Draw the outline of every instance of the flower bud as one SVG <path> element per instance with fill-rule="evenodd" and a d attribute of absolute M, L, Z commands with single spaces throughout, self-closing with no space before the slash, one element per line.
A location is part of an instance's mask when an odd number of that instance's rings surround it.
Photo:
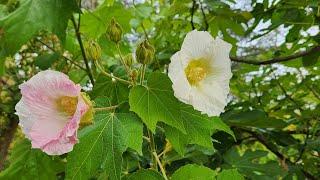
<path fill-rule="evenodd" d="M 85 93 L 82 92 L 81 95 L 86 104 L 88 105 L 89 109 L 87 111 L 82 117 L 80 121 L 80 125 L 79 123 L 80 128 L 82 128 L 89 125 L 93 124 L 93 118 L 94 112 L 93 105 L 92 101 L 91 101 L 89 96 Z"/>
<path fill-rule="evenodd" d="M 110 40 L 116 43 L 118 43 L 122 38 L 122 29 L 119 23 L 118 24 L 114 18 L 112 18 L 110 23 L 107 29 L 107 34 Z"/>
<path fill-rule="evenodd" d="M 101 49 L 100 45 L 96 42 L 92 40 L 88 42 L 85 46 L 85 50 L 88 57 L 90 59 L 94 61 L 99 60 L 101 57 Z"/>
<path fill-rule="evenodd" d="M 139 44 L 136 51 L 136 58 L 138 62 L 145 65 L 145 64 L 149 64 L 153 61 L 154 57 L 155 51 L 154 47 L 146 40 L 145 40 Z"/>
<path fill-rule="evenodd" d="M 127 66 L 130 67 L 131 67 L 134 61 L 133 56 L 133 55 L 134 54 L 130 53 L 128 54 L 124 57 L 124 61 Z"/>
<path fill-rule="evenodd" d="M 135 69 L 131 71 L 130 76 L 133 81 L 136 81 L 138 77 L 139 73 L 136 69 Z"/>

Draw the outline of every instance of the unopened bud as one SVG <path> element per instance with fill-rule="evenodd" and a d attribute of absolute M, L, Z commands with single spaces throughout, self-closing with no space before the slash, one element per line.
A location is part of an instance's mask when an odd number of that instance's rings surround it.
<path fill-rule="evenodd" d="M 129 67 L 131 67 L 134 61 L 133 56 L 133 55 L 134 54 L 131 53 L 127 54 L 124 58 L 125 64 Z"/>
<path fill-rule="evenodd" d="M 136 51 L 136 58 L 139 63 L 144 64 L 149 64 L 153 61 L 154 57 L 155 51 L 154 47 L 146 40 L 145 40 L 139 44 Z"/>
<path fill-rule="evenodd" d="M 93 41 L 89 41 L 88 44 L 85 45 L 86 55 L 87 53 L 88 58 L 95 61 L 100 59 L 101 57 L 101 48 L 99 44 L 97 42 Z"/>
<path fill-rule="evenodd" d="M 118 24 L 114 18 L 112 18 L 110 23 L 107 29 L 107 34 L 110 40 L 116 43 L 118 43 L 122 38 L 122 29 L 119 23 Z"/>
<path fill-rule="evenodd" d="M 139 74 L 139 72 L 135 69 L 131 71 L 130 76 L 133 81 L 136 81 Z"/>

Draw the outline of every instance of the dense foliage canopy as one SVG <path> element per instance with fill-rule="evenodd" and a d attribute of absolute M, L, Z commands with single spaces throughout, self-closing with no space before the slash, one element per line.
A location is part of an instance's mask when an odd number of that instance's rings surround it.
<path fill-rule="evenodd" d="M 147 179 L 170 179 L 174 180 L 195 179 L 320 179 L 320 170 L 320 2 L 316 0 L 161 0 L 130 1 L 104 0 L 99 1 L 75 0 L 0 0 L 0 179 Z M 58 156 L 50 156 L 37 149 L 31 149 L 30 141 L 26 139 L 18 124 L 19 120 L 15 113 L 15 106 L 21 97 L 18 86 L 39 72 L 47 69 L 52 69 L 67 74 L 72 81 L 79 83 L 95 104 L 94 122 L 81 127 L 78 133 L 79 142 L 70 153 Z M 230 82 L 230 93 L 225 111 L 218 117 L 209 117 L 176 99 L 172 87 L 172 83 L 167 75 L 170 58 L 175 52 L 179 51 L 185 35 L 194 29 L 207 31 L 214 37 L 218 37 L 232 44 L 231 56 L 233 77 Z M 138 63 L 148 53 L 154 56 L 153 61 L 145 67 Z M 150 46 L 149 51 L 140 53 L 137 49 Z M 135 53 L 139 59 L 134 60 Z"/>

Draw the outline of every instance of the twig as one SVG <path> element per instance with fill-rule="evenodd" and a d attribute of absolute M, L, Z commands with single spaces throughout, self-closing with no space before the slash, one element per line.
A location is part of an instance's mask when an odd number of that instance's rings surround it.
<path fill-rule="evenodd" d="M 292 95 L 289 95 L 285 89 L 277 79 L 275 78 L 276 81 L 278 85 L 284 94 L 286 98 L 288 98 L 296 107 L 297 108 L 302 112 L 303 110 L 299 104 L 292 98 Z"/>
<path fill-rule="evenodd" d="M 157 163 L 160 168 L 162 174 L 165 180 L 169 180 L 168 179 L 165 172 L 164 168 L 161 163 L 160 158 L 159 160 L 158 156 L 156 152 L 154 152 L 152 153 L 157 162 Z"/>
<path fill-rule="evenodd" d="M 204 11 L 203 5 L 200 1 L 199 4 L 200 2 L 200 8 L 202 13 L 204 24 L 205 22 L 205 31 L 207 31 L 209 27 L 208 21 L 207 20 L 206 15 Z"/>
<path fill-rule="evenodd" d="M 116 43 L 116 47 L 119 55 L 120 56 L 120 60 L 122 64 L 125 68 L 126 72 L 129 78 L 130 76 L 130 70 L 125 62 L 123 57 L 122 54 L 119 44 L 120 43 Z"/>
<path fill-rule="evenodd" d="M 111 74 L 110 74 L 105 71 L 104 70 L 98 63 L 99 62 L 95 61 L 94 62 L 96 66 L 101 72 L 102 74 L 108 77 L 113 78 L 116 80 L 118 80 L 120 82 L 131 85 L 131 82 L 115 76 Z"/>
<path fill-rule="evenodd" d="M 76 62 L 71 59 L 70 59 L 67 57 L 62 55 L 63 58 L 68 61 L 72 64 L 76 66 L 85 71 L 86 71 L 86 69 L 80 65 L 76 63 Z M 57 51 L 51 47 L 47 44 L 40 40 L 36 38 L 36 41 L 40 42 L 42 44 L 52 51 L 55 52 Z"/>
<path fill-rule="evenodd" d="M 192 29 L 193 31 L 195 29 L 194 20 L 193 22 L 194 14 L 194 13 L 196 9 L 196 1 L 194 0 L 192 0 L 192 7 L 190 11 L 191 19 L 190 21 Z"/>
<path fill-rule="evenodd" d="M 149 138 L 145 136 L 143 136 L 143 140 L 144 138 L 147 142 L 148 141 L 149 144 L 150 142 L 150 138 Z"/>
<path fill-rule="evenodd" d="M 86 68 L 86 71 L 89 77 L 92 84 L 94 85 L 94 79 L 91 71 L 89 65 L 87 57 L 85 53 L 85 50 L 82 42 L 81 35 L 79 29 L 79 28 L 76 23 L 75 18 L 72 16 L 71 20 L 73 24 L 75 31 L 76 36 L 81 50 L 82 56 L 84 60 Z"/>
<path fill-rule="evenodd" d="M 288 164 L 294 165 L 296 163 L 291 162 L 290 159 L 287 158 L 282 154 L 267 141 L 264 136 L 250 130 L 241 128 L 241 130 L 250 134 L 254 137 L 269 150 L 273 153 L 283 162 L 284 162 Z M 316 177 L 315 177 L 311 174 L 303 169 L 301 169 L 301 170 L 305 176 L 306 177 L 309 179 L 314 180 L 316 180 Z"/>
<path fill-rule="evenodd" d="M 263 65 L 276 63 L 289 61 L 300 57 L 306 56 L 313 53 L 320 51 L 320 46 L 315 46 L 317 47 L 314 47 L 309 50 L 301 52 L 291 55 L 283 57 L 277 57 L 270 59 L 262 61 L 259 61 L 249 60 L 239 57 L 230 57 L 231 61 L 248 64 L 255 65 Z"/>
<path fill-rule="evenodd" d="M 148 42 L 150 42 L 148 37 L 148 33 L 147 33 L 145 28 L 143 24 L 143 22 L 141 22 L 141 26 L 145 35 L 145 37 Z"/>

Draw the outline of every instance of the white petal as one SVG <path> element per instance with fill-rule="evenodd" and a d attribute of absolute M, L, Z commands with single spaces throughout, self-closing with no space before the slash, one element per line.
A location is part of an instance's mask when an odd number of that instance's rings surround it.
<path fill-rule="evenodd" d="M 190 101 L 194 108 L 197 110 L 201 111 L 201 112 L 209 115 L 210 116 L 218 116 L 223 112 L 227 102 L 226 99 L 226 95 L 223 91 L 227 91 L 221 87 L 217 83 L 213 83 L 211 84 L 206 84 L 204 85 L 200 88 L 195 88 L 192 94 L 191 95 Z"/>
<path fill-rule="evenodd" d="M 227 104 L 227 96 L 229 92 L 229 81 L 232 76 L 231 69 L 231 64 L 229 54 L 232 46 L 220 39 L 213 39 L 208 32 L 197 31 L 193 31 L 188 33 L 183 43 L 181 50 L 172 57 L 169 67 L 169 76 L 173 83 L 174 95 L 181 101 L 187 104 L 191 104 L 195 109 L 211 116 L 219 116 L 224 110 L 224 108 Z M 197 86 L 191 86 L 186 77 L 184 70 L 187 66 L 190 60 L 202 58 L 210 61 L 211 69 L 212 72 Z"/>
<path fill-rule="evenodd" d="M 191 56 L 191 58 L 200 58 L 204 56 L 202 55 L 205 55 L 206 48 L 212 44 L 213 38 L 209 33 L 205 31 L 201 31 L 193 30 L 187 34 L 183 42 L 181 49 L 183 51 Z"/>
<path fill-rule="evenodd" d="M 212 65 L 214 68 L 223 69 L 230 69 L 231 67 L 231 62 L 229 56 L 230 51 L 232 47 L 231 44 L 228 43 L 222 40 L 217 38 L 207 47 L 206 52 L 206 58 L 210 60 Z"/>
<path fill-rule="evenodd" d="M 188 100 L 189 98 L 189 91 L 191 90 L 191 86 L 189 84 L 185 75 L 184 69 L 187 64 L 186 62 L 188 61 L 189 57 L 185 54 L 182 52 L 180 51 L 176 53 L 171 57 L 171 62 L 169 66 L 168 73 L 168 75 L 171 80 L 173 84 L 172 88 L 173 88 L 175 96 L 180 100 L 183 101 L 183 102 Z"/>

